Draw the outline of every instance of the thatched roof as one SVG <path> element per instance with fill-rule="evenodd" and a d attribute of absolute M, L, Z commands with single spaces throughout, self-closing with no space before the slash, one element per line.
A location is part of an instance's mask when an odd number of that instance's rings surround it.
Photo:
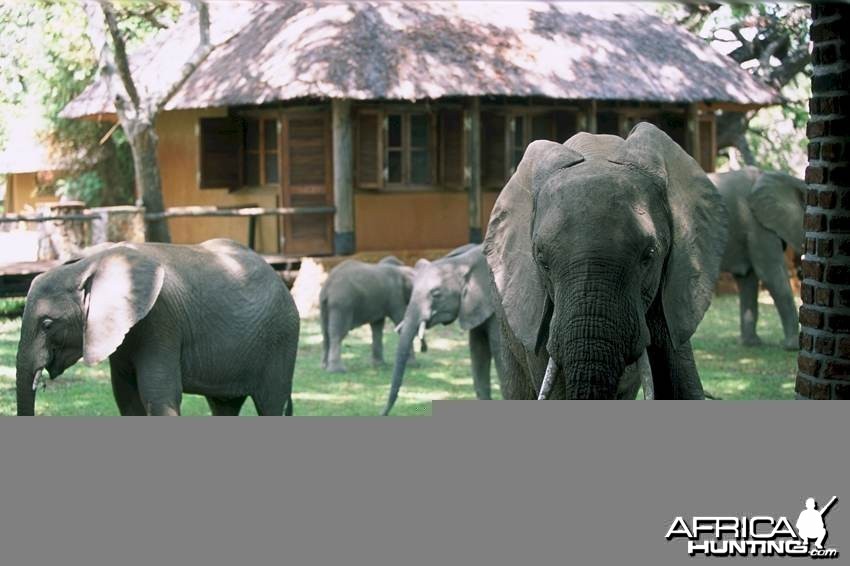
<path fill-rule="evenodd" d="M 777 93 L 692 34 L 636 9 L 621 13 L 602 3 L 588 8 L 565 3 L 507 2 L 368 2 L 306 3 L 212 4 L 213 35 L 220 43 L 165 107 L 175 109 L 251 105 L 302 98 L 399 99 L 408 100 L 470 95 L 540 96 L 564 99 L 624 100 L 680 103 L 701 101 L 763 106 L 778 101 Z M 154 41 L 133 61 L 145 84 L 151 88 L 175 71 L 191 52 L 196 31 L 176 28 Z M 95 83 L 64 109 L 64 116 L 75 117 L 114 111 L 101 84 Z"/>

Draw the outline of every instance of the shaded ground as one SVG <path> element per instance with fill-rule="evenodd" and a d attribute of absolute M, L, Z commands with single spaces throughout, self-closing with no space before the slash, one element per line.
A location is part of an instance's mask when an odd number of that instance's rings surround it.
<path fill-rule="evenodd" d="M 692 342 L 705 389 L 714 395 L 726 399 L 792 399 L 797 352 L 785 352 L 778 345 L 782 336 L 780 323 L 774 308 L 763 297 L 759 332 L 766 345 L 758 348 L 745 348 L 738 345 L 738 309 L 736 296 L 717 297 Z M 297 415 L 377 415 L 384 405 L 391 375 L 391 367 L 372 368 L 369 361 L 370 333 L 368 326 L 355 330 L 344 344 L 343 359 L 349 370 L 347 374 L 327 374 L 320 369 L 321 339 L 318 321 L 303 321 L 295 384 L 295 409 Z M 466 336 L 457 325 L 435 329 L 429 336 L 429 352 L 418 356 L 418 367 L 409 369 L 398 401 L 393 411 L 394 415 L 430 415 L 432 399 L 474 398 L 471 381 Z M 90 368 L 81 363 L 70 369 L 37 397 L 36 414 L 75 415 L 117 415 L 117 410 L 111 394 L 107 363 Z M 15 356 L 20 329 L 20 320 L 0 317 L 0 414 L 15 414 Z M 202 397 L 185 396 L 182 411 L 191 415 L 208 414 L 208 407 Z M 388 324 L 385 334 L 385 349 L 387 360 L 392 361 L 397 337 Z M 256 414 L 250 400 L 243 410 L 243 414 Z M 498 396 L 498 389 L 494 374 L 494 396 Z"/>

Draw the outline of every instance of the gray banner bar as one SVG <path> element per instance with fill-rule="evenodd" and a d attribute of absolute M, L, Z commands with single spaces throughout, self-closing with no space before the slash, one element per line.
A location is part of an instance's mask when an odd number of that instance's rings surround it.
<path fill-rule="evenodd" d="M 694 561 L 738 564 L 743 559 L 689 558 L 686 540 L 664 540 L 675 516 L 785 515 L 793 524 L 809 496 L 822 505 L 835 495 L 839 498 L 827 514 L 828 544 L 846 555 L 823 563 L 841 564 L 850 556 L 850 494 L 842 489 L 848 473 L 848 412 L 840 403 L 762 402 L 447 402 L 435 402 L 433 418 L 128 419 L 3 418 L 0 439 L 0 563 L 17 566 L 54 564 L 119 565 L 145 564 L 445 565 L 685 564 Z M 764 558 L 772 563 L 807 563 L 805 558 Z"/>

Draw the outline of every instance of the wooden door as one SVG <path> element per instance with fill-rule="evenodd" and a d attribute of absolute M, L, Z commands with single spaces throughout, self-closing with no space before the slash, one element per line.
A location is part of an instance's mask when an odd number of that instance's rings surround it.
<path fill-rule="evenodd" d="M 307 207 L 333 205 L 333 185 L 331 121 L 329 111 L 284 112 L 281 123 L 282 171 L 282 206 L 287 207 Z M 281 218 L 284 239 L 282 249 L 285 255 L 329 255 L 333 253 L 333 213 L 321 214 L 290 215 Z"/>

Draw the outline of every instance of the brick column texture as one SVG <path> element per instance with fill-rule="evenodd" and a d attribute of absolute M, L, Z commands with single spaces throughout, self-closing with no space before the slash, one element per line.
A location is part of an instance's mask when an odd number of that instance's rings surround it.
<path fill-rule="evenodd" d="M 803 304 L 800 310 L 801 333 L 796 390 L 798 398 L 813 399 L 850 399 L 850 4 L 813 4 L 812 9 L 811 37 L 813 44 L 812 96 L 807 134 L 809 139 L 809 166 L 806 171 L 806 181 L 809 186 L 804 226 L 806 239 L 801 292 Z"/>

